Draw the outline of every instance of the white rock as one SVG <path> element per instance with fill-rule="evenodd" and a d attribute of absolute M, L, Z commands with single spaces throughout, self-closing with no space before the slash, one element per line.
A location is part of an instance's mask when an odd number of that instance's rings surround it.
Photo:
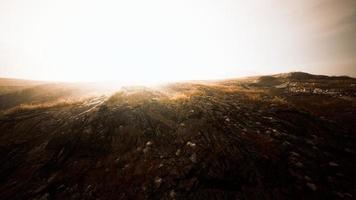
<path fill-rule="evenodd" d="M 188 141 L 186 145 L 193 148 L 197 145 L 195 143 Z"/>
<path fill-rule="evenodd" d="M 177 156 L 179 156 L 181 152 L 181 151 L 182 150 L 178 149 L 175 154 Z"/>

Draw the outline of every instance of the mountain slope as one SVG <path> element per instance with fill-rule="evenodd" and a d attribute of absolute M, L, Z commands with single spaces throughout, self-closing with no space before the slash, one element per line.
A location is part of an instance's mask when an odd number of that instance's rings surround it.
<path fill-rule="evenodd" d="M 355 119 L 356 111 L 355 96 L 354 79 L 347 79 L 347 86 L 342 82 L 338 85 L 326 77 L 322 83 L 310 80 L 302 82 L 281 80 L 277 85 L 257 85 L 258 79 L 236 80 L 201 83 L 178 83 L 158 88 L 125 88 L 110 97 L 94 97 L 72 103 L 27 109 L 19 109 L 8 113 L 0 118 L 0 194 L 3 199 L 215 199 L 334 199 L 338 198 L 351 199 L 355 196 L 355 145 Z M 329 86 L 328 91 L 338 88 L 334 93 L 313 92 L 320 85 Z M 317 104 L 310 103 L 311 98 L 315 102 L 324 102 Z M 292 88 L 302 88 L 301 92 Z M 278 87 L 283 83 L 286 87 Z"/>

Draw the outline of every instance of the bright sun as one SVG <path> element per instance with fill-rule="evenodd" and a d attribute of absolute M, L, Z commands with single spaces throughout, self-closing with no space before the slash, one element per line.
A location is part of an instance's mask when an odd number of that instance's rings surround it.
<path fill-rule="evenodd" d="M 1 33 L 10 49 L 9 54 L 17 56 L 6 57 L 10 67 L 6 68 L 3 73 L 25 78 L 70 81 L 117 81 L 125 83 L 146 83 L 194 79 L 212 79 L 225 78 L 284 70 L 290 64 L 294 54 L 298 49 L 298 32 L 291 27 L 287 17 L 281 11 L 279 4 L 270 4 L 262 5 L 257 1 L 230 1 L 182 0 L 178 1 L 168 0 L 157 0 L 149 1 L 143 0 L 119 1 L 69 0 L 55 1 L 35 0 L 37 1 L 9 2 L 4 10 L 10 18 L 12 26 L 7 30 Z"/>

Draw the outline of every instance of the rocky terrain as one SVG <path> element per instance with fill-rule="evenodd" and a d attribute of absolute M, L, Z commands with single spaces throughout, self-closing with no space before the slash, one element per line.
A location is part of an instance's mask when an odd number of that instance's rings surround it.
<path fill-rule="evenodd" d="M 187 82 L 154 87 L 124 87 L 112 95 L 93 94 L 93 89 L 80 89 L 67 85 L 61 87 L 42 84 L 12 91 L 8 90 L 0 95 L 0 199 L 189 199 L 356 199 L 356 78 L 319 76 L 298 72 L 234 80 Z"/>

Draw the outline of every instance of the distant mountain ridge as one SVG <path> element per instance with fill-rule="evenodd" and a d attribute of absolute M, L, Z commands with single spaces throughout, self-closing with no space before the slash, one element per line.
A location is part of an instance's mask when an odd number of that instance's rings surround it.
<path fill-rule="evenodd" d="M 286 78 L 296 80 L 314 79 L 323 79 L 340 80 L 347 80 L 354 79 L 354 78 L 347 76 L 334 76 L 320 75 L 316 75 L 304 72 L 291 72 L 287 73 L 284 73 L 272 75 L 273 77 L 282 78 Z"/>
<path fill-rule="evenodd" d="M 353 82 L 356 81 L 356 79 L 348 76 L 336 76 L 316 75 L 303 72 L 291 72 L 289 73 L 283 73 L 272 75 L 261 76 L 256 78 L 255 83 L 257 85 L 270 87 L 271 86 L 275 86 L 283 83 L 290 82 L 314 81 L 344 81 L 349 82 L 349 81 Z"/>

